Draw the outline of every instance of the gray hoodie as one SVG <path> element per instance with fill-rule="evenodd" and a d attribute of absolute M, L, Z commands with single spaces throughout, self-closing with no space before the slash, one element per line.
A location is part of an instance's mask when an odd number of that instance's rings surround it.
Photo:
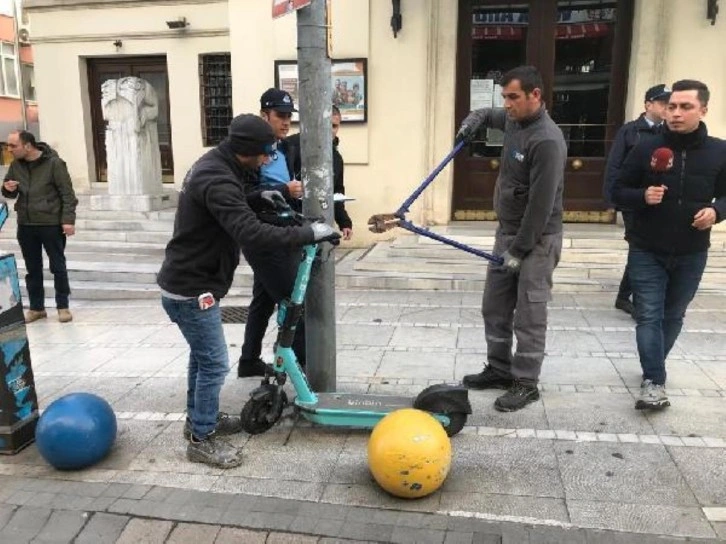
<path fill-rule="evenodd" d="M 471 115 L 483 126 L 505 130 L 504 144 L 502 149 L 499 173 L 494 192 L 494 204 L 502 235 L 516 235 L 508 253 L 517 258 L 524 258 L 535 246 L 543 234 L 554 234 L 562 231 L 564 171 L 567 155 L 567 147 L 561 130 L 550 117 L 543 106 L 529 119 L 519 122 L 509 120 L 504 109 L 498 108 L 494 109 L 488 108 L 477 110 Z"/>

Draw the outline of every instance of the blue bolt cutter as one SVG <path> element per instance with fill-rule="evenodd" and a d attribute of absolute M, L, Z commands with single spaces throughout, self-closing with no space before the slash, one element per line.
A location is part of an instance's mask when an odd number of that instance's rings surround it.
<path fill-rule="evenodd" d="M 503 261 L 501 257 L 485 252 L 432 232 L 426 228 L 417 226 L 407 220 L 405 216 L 414 202 L 463 147 L 467 145 L 467 141 L 460 141 L 443 160 L 424 180 L 420 185 L 404 202 L 394 214 L 375 214 L 368 220 L 369 230 L 375 233 L 382 233 L 397 227 L 405 229 L 416 234 L 430 238 L 501 265 Z"/>

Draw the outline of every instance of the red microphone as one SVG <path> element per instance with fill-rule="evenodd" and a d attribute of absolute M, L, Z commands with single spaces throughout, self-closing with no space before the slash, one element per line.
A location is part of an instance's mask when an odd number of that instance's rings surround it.
<path fill-rule="evenodd" d="M 673 167 L 674 154 L 672 150 L 661 146 L 654 151 L 651 157 L 650 166 L 652 171 L 658 173 L 665 173 Z"/>
<path fill-rule="evenodd" d="M 671 149 L 664 147 L 659 148 L 655 149 L 651 157 L 650 165 L 651 169 L 656 175 L 657 183 L 656 181 L 656 186 L 662 186 L 662 175 L 673 167 L 674 154 Z"/>

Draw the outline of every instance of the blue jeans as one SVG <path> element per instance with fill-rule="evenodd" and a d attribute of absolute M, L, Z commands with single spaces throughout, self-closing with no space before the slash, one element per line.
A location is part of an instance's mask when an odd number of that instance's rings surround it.
<path fill-rule="evenodd" d="M 631 246 L 628 258 L 628 269 L 634 297 L 636 324 L 636 339 L 644 380 L 652 380 L 654 384 L 665 385 L 666 379 L 665 361 L 681 330 L 686 309 L 697 291 L 707 260 L 707 251 L 683 255 L 666 255 L 649 252 Z"/>
<path fill-rule="evenodd" d="M 176 323 L 190 347 L 188 371 L 187 416 L 191 421 L 193 436 L 198 439 L 204 439 L 214 431 L 217 421 L 220 392 L 229 368 L 228 352 L 223 330 L 219 303 L 206 310 L 200 310 L 197 299 L 183 300 L 176 300 L 162 296 L 162 305 L 172 322 Z"/>

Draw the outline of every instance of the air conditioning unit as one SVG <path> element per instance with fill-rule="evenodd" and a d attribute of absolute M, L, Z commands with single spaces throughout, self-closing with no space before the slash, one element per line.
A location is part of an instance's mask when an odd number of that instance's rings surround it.
<path fill-rule="evenodd" d="M 29 27 L 25 26 L 20 26 L 18 29 L 18 39 L 19 43 L 25 45 L 30 44 L 30 34 Z"/>

